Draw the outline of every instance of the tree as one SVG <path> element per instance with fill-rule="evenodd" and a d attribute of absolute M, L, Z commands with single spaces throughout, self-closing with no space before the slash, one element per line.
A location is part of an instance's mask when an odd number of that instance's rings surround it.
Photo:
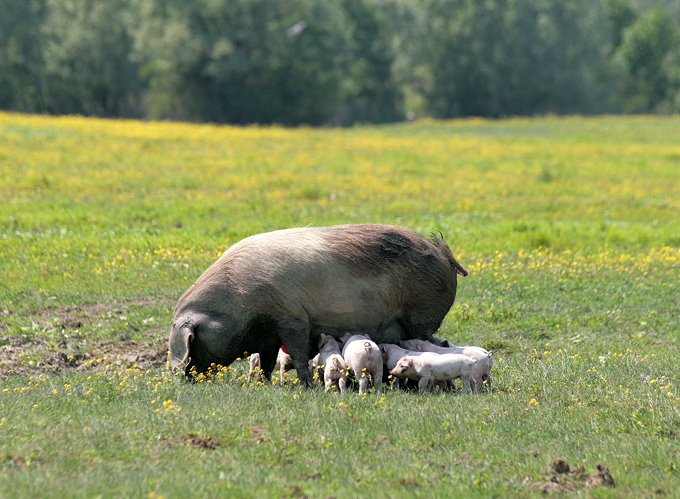
<path fill-rule="evenodd" d="M 45 75 L 42 55 L 41 28 L 45 13 L 45 0 L 0 0 L 0 57 L 0 108 L 22 111 L 45 111 L 43 94 Z"/>
<path fill-rule="evenodd" d="M 46 109 L 53 113 L 77 113 L 102 116 L 138 116 L 142 114 L 139 106 L 141 87 L 138 64 L 132 57 L 132 38 L 130 32 L 132 17 L 130 0 L 73 0 L 66 2 L 59 0 L 47 0 L 47 13 L 42 31 L 44 42 L 43 50 L 47 82 L 46 87 Z"/>
<path fill-rule="evenodd" d="M 349 34 L 349 54 L 348 69 L 343 82 L 344 104 L 342 122 L 347 123 L 358 122 L 385 122 L 394 121 L 403 116 L 401 109 L 401 93 L 392 71 L 394 56 L 390 35 L 387 29 L 387 19 L 379 4 L 371 0 L 344 0 L 342 4 L 348 20 Z"/>
<path fill-rule="evenodd" d="M 626 63 L 630 75 L 626 85 L 626 110 L 636 112 L 652 112 L 665 103 L 672 102 L 678 89 L 677 76 L 680 50 L 678 44 L 680 40 L 678 30 L 667 13 L 659 9 L 652 9 L 640 15 L 633 25 L 626 30 L 619 51 Z"/>
<path fill-rule="evenodd" d="M 600 27 L 607 24 L 603 7 L 588 0 L 576 0 L 569 2 L 555 2 L 548 0 L 431 0 L 426 4 L 427 34 L 428 45 L 422 51 L 430 60 L 431 85 L 427 94 L 430 112 L 439 117 L 475 115 L 491 116 L 556 112 L 586 112 L 601 111 L 606 89 L 602 67 L 606 65 L 606 54 L 609 50 L 608 33 Z"/>
<path fill-rule="evenodd" d="M 247 123 L 322 124 L 335 120 L 341 101 L 341 83 L 344 73 L 347 48 L 347 31 L 342 10 L 335 3 L 318 0 L 293 0 L 283 3 L 273 0 L 198 0 L 194 2 L 167 2 L 163 0 L 149 1 L 143 11 L 145 29 L 139 33 L 138 47 L 146 47 L 144 72 L 151 80 L 149 100 L 153 117 L 177 117 L 235 123 Z"/>
<path fill-rule="evenodd" d="M 636 20 L 636 13 L 630 4 L 629 0 L 606 0 L 606 4 L 609 18 L 612 36 L 612 46 L 613 50 L 618 49 L 622 42 L 625 29 L 629 27 Z"/>

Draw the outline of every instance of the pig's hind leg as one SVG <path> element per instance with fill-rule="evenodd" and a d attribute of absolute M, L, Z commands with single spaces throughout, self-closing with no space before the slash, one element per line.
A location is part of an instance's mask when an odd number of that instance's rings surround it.
<path fill-rule="evenodd" d="M 381 393 L 382 389 L 382 377 L 383 375 L 382 364 L 380 364 L 380 367 L 374 370 L 372 374 L 372 377 L 375 390 L 377 393 Z"/>
<path fill-rule="evenodd" d="M 357 375 L 359 384 L 359 394 L 362 395 L 366 393 L 367 393 L 368 385 L 369 381 L 366 372 L 361 372 L 361 373 Z"/>

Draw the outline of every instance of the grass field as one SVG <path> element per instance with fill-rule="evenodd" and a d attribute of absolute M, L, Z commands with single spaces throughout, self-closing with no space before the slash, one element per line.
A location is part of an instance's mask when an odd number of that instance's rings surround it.
<path fill-rule="evenodd" d="M 244 128 L 0 114 L 0 497 L 414 497 L 524 497 L 563 493 L 589 497 L 680 497 L 680 117 L 583 117 L 433 122 L 341 129 Z M 483 346 L 494 351 L 494 392 L 471 396 L 443 393 L 426 395 L 392 390 L 363 397 L 298 388 L 292 374 L 286 385 L 247 383 L 245 360 L 199 384 L 185 384 L 164 369 L 165 343 L 174 301 L 223 250 L 247 235 L 285 227 L 362 222 L 401 224 L 425 233 L 440 231 L 471 276 L 460 280 L 458 297 L 439 334 L 457 343 Z M 606 483 L 596 465 L 608 467 L 615 484 Z M 569 463 L 571 472 L 557 473 L 559 459 Z"/>

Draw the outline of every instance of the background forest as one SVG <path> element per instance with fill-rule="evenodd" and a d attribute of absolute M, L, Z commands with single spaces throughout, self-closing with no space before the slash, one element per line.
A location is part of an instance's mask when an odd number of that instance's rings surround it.
<path fill-rule="evenodd" d="M 412 115 L 437 117 L 527 115 L 550 113 L 667 113 L 680 111 L 680 3 L 675 0 L 447 0 L 287 0 L 27 0 L 0 0 L 0 109 L 27 112 L 237 123 L 266 123 L 328 125 L 396 121 Z"/>

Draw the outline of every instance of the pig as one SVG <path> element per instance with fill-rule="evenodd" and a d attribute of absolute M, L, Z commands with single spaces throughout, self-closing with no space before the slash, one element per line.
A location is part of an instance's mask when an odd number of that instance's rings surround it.
<path fill-rule="evenodd" d="M 285 380 L 284 373 L 295 368 L 291 355 L 280 348 L 278 352 L 274 368 L 274 370 L 279 370 L 280 384 L 283 385 Z"/>
<path fill-rule="evenodd" d="M 367 394 L 368 382 L 368 376 L 371 376 L 376 392 L 381 392 L 382 386 L 383 360 L 380 350 L 375 342 L 365 335 L 352 335 L 348 334 L 343 337 L 344 344 L 342 354 L 348 369 L 354 372 L 355 377 L 359 384 L 359 395 Z"/>
<path fill-rule="evenodd" d="M 434 356 L 439 354 L 409 350 L 403 348 L 397 345 L 389 344 L 380 344 L 379 347 L 383 356 L 384 364 L 388 374 L 396 365 L 400 359 L 406 356 Z M 399 381 L 399 386 L 403 388 L 407 386 L 407 380 L 410 378 L 397 378 Z M 444 389 L 448 386 L 448 382 L 438 382 L 436 383 Z"/>
<path fill-rule="evenodd" d="M 318 366 L 323 366 L 323 378 L 326 391 L 330 390 L 336 383 L 339 387 L 341 394 L 345 394 L 347 385 L 347 366 L 341 352 L 340 347 L 337 341 L 334 337 L 321 333 L 319 342 L 320 348 Z"/>
<path fill-rule="evenodd" d="M 393 344 L 389 344 L 381 343 L 379 347 L 382 354 L 385 366 L 389 372 L 392 370 L 400 359 L 405 356 L 435 355 L 428 352 L 424 352 L 409 350 Z"/>
<path fill-rule="evenodd" d="M 390 371 L 394 376 L 418 380 L 419 392 L 429 391 L 433 382 L 438 381 L 448 382 L 460 377 L 462 382 L 462 393 L 467 393 L 472 385 L 474 392 L 478 391 L 478 385 L 473 379 L 473 374 L 477 361 L 465 355 L 459 354 L 440 354 L 433 356 L 405 356 L 400 359 L 394 369 Z"/>
<path fill-rule="evenodd" d="M 308 387 L 311 382 L 307 361 L 317 353 L 319 334 L 324 332 L 337 338 L 347 331 L 365 333 L 378 342 L 397 343 L 408 338 L 430 340 L 455 300 L 458 275 L 467 276 L 467 272 L 457 261 L 440 234 L 428 239 L 407 227 L 371 224 L 345 225 L 287 229 L 251 236 L 231 246 L 196 281 L 178 300 L 174 310 L 168 344 L 170 369 L 191 376 L 205 371 L 213 364 L 229 365 L 245 352 L 259 352 L 264 375 L 269 378 L 276 362 L 279 346 L 284 345 L 289 352 L 301 383 Z"/>
<path fill-rule="evenodd" d="M 463 354 L 478 360 L 475 373 L 473 377 L 478 382 L 486 386 L 488 390 L 491 390 L 491 385 L 492 379 L 490 374 L 493 363 L 492 356 L 492 352 L 480 347 L 472 346 L 457 346 L 450 344 L 446 339 L 441 342 L 446 346 L 438 346 L 427 341 L 413 339 L 400 342 L 403 347 L 422 352 L 432 352 L 442 354 Z"/>

